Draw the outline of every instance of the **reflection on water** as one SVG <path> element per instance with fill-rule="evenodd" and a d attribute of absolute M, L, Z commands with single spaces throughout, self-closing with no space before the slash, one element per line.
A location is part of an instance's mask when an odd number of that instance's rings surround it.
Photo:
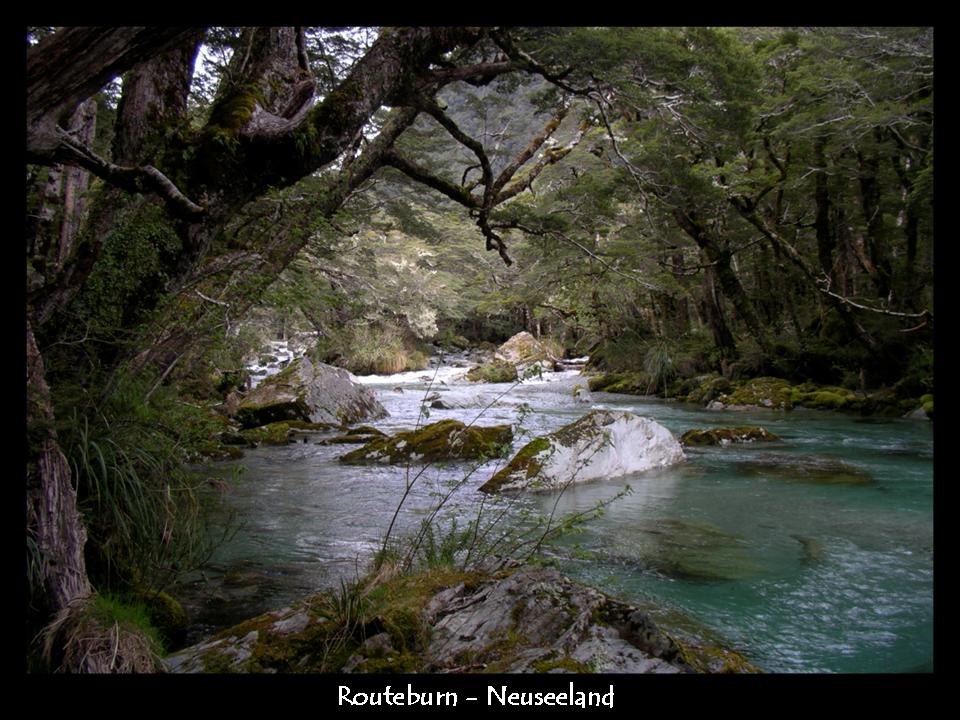
<path fill-rule="evenodd" d="M 574 486 L 561 494 L 541 493 L 513 498 L 506 505 L 508 518 L 529 510 L 543 516 L 584 511 L 630 487 L 631 491 L 578 531 L 557 541 L 548 551 L 569 574 L 637 603 L 647 603 L 666 624 L 703 635 L 717 634 L 766 670 L 798 672 L 927 672 L 932 666 L 932 495 L 932 423 L 869 419 L 816 411 L 736 413 L 714 412 L 660 400 L 593 393 L 593 406 L 628 410 L 654 418 L 678 436 L 690 428 L 758 424 L 784 438 L 780 443 L 687 450 L 687 462 L 671 468 Z M 335 459 L 347 449 L 310 442 L 250 451 L 240 463 L 220 463 L 214 471 L 227 479 L 236 464 L 246 469 L 217 500 L 223 513 L 235 512 L 243 525 L 231 542 L 219 549 L 210 566 L 181 590 L 196 621 L 194 640 L 217 627 L 274 608 L 358 573 L 380 544 L 401 496 L 415 479 L 397 523 L 399 533 L 415 528 L 439 495 L 459 483 L 446 509 L 464 521 L 474 516 L 481 496 L 476 490 L 498 467 L 496 460 L 476 469 L 464 463 L 429 468 L 417 477 L 417 468 L 341 466 Z M 467 384 L 459 380 L 463 368 L 440 368 L 430 389 L 451 409 L 421 409 L 433 371 L 361 380 L 373 388 L 391 416 L 374 424 L 387 432 L 448 418 L 485 425 L 523 422 L 515 450 L 531 437 L 557 429 L 592 407 L 574 400 L 573 386 L 584 382 L 575 371 L 549 374 L 520 386 Z"/>

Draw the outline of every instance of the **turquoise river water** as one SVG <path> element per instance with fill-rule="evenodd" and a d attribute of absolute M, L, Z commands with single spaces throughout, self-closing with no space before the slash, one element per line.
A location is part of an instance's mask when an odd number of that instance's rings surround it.
<path fill-rule="evenodd" d="M 802 673 L 930 672 L 933 668 L 933 423 L 919 421 L 874 419 L 812 410 L 739 412 L 715 411 L 659 399 L 597 393 L 587 403 L 574 401 L 573 386 L 587 383 L 574 371 L 551 373 L 518 386 L 473 384 L 457 379 L 465 370 L 446 366 L 437 371 L 358 379 L 375 391 L 391 416 L 373 424 L 388 432 L 451 417 L 483 425 L 518 423 L 523 431 L 513 450 L 532 436 L 554 430 L 594 407 L 628 410 L 654 419 L 679 435 L 690 428 L 759 424 L 783 438 L 781 442 L 686 450 L 687 461 L 672 468 L 571 486 L 564 493 L 530 494 L 509 499 L 507 519 L 586 510 L 630 486 L 630 490 L 576 532 L 554 542 L 546 551 L 568 575 L 647 608 L 668 628 L 735 647 L 764 671 Z M 216 501 L 223 517 L 232 516 L 239 529 L 217 551 L 208 568 L 177 589 L 195 620 L 190 639 L 197 640 L 217 629 L 356 576 L 379 545 L 414 468 L 343 466 L 336 459 L 352 446 L 325 446 L 308 437 L 289 446 L 251 449 L 241 461 L 217 464 L 213 470 L 228 484 Z M 446 506 L 447 517 L 474 518 L 482 495 L 476 490 L 499 466 L 493 461 L 472 471 L 466 463 L 428 469 L 418 478 L 398 518 L 398 533 L 415 528 L 441 493 L 467 476 Z M 451 410 L 431 410 L 429 418 L 419 417 L 425 393 L 438 393 Z"/>

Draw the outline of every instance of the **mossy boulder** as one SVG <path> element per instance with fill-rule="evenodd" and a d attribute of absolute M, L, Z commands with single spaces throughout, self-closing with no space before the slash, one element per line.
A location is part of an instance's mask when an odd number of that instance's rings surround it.
<path fill-rule="evenodd" d="M 328 445 L 331 444 L 356 444 L 363 445 L 378 439 L 387 437 L 386 433 L 376 428 L 368 426 L 362 426 L 350 429 L 346 433 L 322 440 L 320 444 Z"/>
<path fill-rule="evenodd" d="M 387 413 L 371 390 L 351 381 L 348 371 L 300 357 L 279 373 L 266 379 L 245 397 L 237 410 L 236 419 L 246 428 L 256 427 L 280 421 L 296 420 L 317 423 L 348 425 L 384 417 Z"/>
<path fill-rule="evenodd" d="M 791 397 L 793 404 L 813 409 L 852 411 L 860 411 L 864 404 L 864 397 L 849 389 L 835 386 L 817 386 L 811 383 L 805 383 L 791 390 Z"/>
<path fill-rule="evenodd" d="M 784 410 L 789 410 L 793 408 L 792 391 L 792 386 L 787 380 L 771 377 L 760 377 L 737 382 L 730 391 L 719 394 L 707 407 L 714 409 L 749 410 L 760 408 L 766 408 Z"/>
<path fill-rule="evenodd" d="M 593 410 L 575 422 L 525 445 L 507 464 L 479 489 L 484 492 L 496 492 L 510 490 L 550 490 L 562 488 L 571 483 L 619 476 L 674 464 L 684 460 L 683 449 L 668 429 L 648 418 L 640 417 L 628 412 Z"/>
<path fill-rule="evenodd" d="M 339 458 L 341 462 L 349 464 L 380 463 L 396 464 L 409 461 L 426 463 L 455 460 L 480 460 L 502 456 L 509 450 L 513 437 L 512 428 L 508 425 L 482 427 L 465 425 L 459 421 L 450 419 L 431 424 L 417 430 L 400 432 L 390 437 L 377 438 L 363 446 Z"/>
<path fill-rule="evenodd" d="M 141 595 L 148 617 L 151 623 L 159 632 L 167 648 L 172 649 L 182 646 L 186 637 L 189 621 L 188 615 L 180 602 L 164 591 L 149 591 Z"/>
<path fill-rule="evenodd" d="M 652 388 L 652 384 L 648 375 L 638 371 L 609 373 L 590 378 L 588 382 L 589 390 L 623 394 L 642 395 L 648 394 Z"/>
<path fill-rule="evenodd" d="M 465 377 L 472 382 L 497 383 L 502 383 L 515 382 L 518 378 L 518 374 L 516 366 L 509 362 L 504 360 L 496 360 L 471 369 Z"/>
<path fill-rule="evenodd" d="M 724 446 L 734 443 L 744 443 L 778 441 L 780 437 L 762 427 L 748 426 L 737 426 L 706 429 L 690 429 L 680 437 L 680 443 L 685 446 L 719 445 Z"/>
<path fill-rule="evenodd" d="M 713 373 L 685 379 L 679 382 L 673 391 L 678 400 L 704 405 L 715 400 L 721 395 L 733 391 L 733 385 L 728 379 L 718 374 Z"/>

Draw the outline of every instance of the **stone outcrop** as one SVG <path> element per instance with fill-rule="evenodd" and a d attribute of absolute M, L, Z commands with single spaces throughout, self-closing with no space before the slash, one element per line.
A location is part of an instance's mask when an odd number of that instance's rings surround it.
<path fill-rule="evenodd" d="M 650 419 L 625 412 L 593 410 L 576 421 L 548 435 L 535 439 L 522 448 L 507 465 L 479 489 L 485 492 L 526 489 L 535 490 L 549 490 L 562 488 L 569 483 L 614 477 L 671 465 L 684 460 L 683 449 L 668 429 Z"/>
<path fill-rule="evenodd" d="M 554 569 L 492 560 L 475 570 L 430 570 L 426 574 L 390 579 L 365 591 L 366 614 L 338 618 L 340 603 L 320 595 L 237 625 L 204 642 L 171 655 L 165 660 L 168 671 L 178 673 L 221 672 L 243 673 L 256 672 L 531 672 L 668 673 L 691 672 L 758 672 L 743 656 L 729 650 L 683 642 L 667 634 L 642 610 L 567 579 Z"/>
<path fill-rule="evenodd" d="M 465 426 L 462 422 L 450 419 L 437 422 L 413 431 L 403 431 L 389 437 L 376 438 L 359 448 L 340 457 L 340 461 L 348 464 L 381 463 L 395 464 L 409 461 L 425 463 L 454 460 L 479 460 L 502 456 L 509 451 L 513 437 L 512 428 L 508 425 L 482 427 L 478 426 Z"/>
<path fill-rule="evenodd" d="M 387 412 L 369 389 L 351 381 L 349 373 L 345 370 L 320 363 L 314 363 L 306 357 L 301 357 L 281 372 L 264 380 L 257 388 L 248 393 L 238 407 L 236 418 L 245 428 L 256 427 L 279 421 L 292 420 L 343 425 L 349 425 L 385 417 Z"/>
<path fill-rule="evenodd" d="M 516 366 L 521 370 L 535 363 L 545 363 L 551 370 L 556 360 L 542 343 L 528 332 L 524 331 L 513 336 L 500 346 L 495 353 L 495 358 L 508 362 Z"/>
<path fill-rule="evenodd" d="M 734 443 L 744 443 L 778 441 L 780 437 L 762 427 L 744 426 L 703 429 L 692 429 L 685 432 L 680 438 L 680 443 L 685 446 L 693 446 L 716 445 L 725 446 Z"/>

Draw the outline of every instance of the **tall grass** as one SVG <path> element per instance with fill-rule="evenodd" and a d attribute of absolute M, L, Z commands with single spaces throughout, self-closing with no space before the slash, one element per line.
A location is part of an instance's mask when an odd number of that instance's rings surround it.
<path fill-rule="evenodd" d="M 650 377 L 651 390 L 662 389 L 665 398 L 667 394 L 667 384 L 676 374 L 671 350 L 665 340 L 650 344 L 643 356 L 643 370 Z"/>
<path fill-rule="evenodd" d="M 206 534 L 200 488 L 204 481 L 184 468 L 196 444 L 210 434 L 212 428 L 204 412 L 180 402 L 164 388 L 144 402 L 144 384 L 127 380 L 97 407 L 75 412 L 62 437 L 88 530 L 88 565 L 93 582 L 101 589 L 122 591 L 133 586 L 155 589 L 166 587 L 182 572 L 198 566 L 208 558 L 213 546 Z"/>

